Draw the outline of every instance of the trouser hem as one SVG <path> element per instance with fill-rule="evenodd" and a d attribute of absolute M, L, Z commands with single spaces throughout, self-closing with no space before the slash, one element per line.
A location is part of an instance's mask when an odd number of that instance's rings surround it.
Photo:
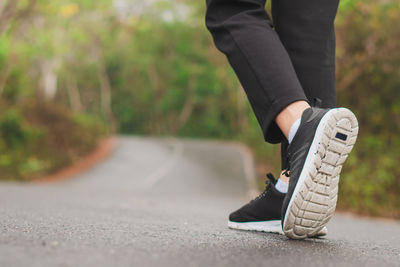
<path fill-rule="evenodd" d="M 286 107 L 292 103 L 298 101 L 304 101 L 308 102 L 308 100 L 301 92 L 298 94 L 293 94 L 275 101 L 273 102 L 264 119 L 262 127 L 265 141 L 269 143 L 274 144 L 280 143 L 286 139 L 283 133 L 278 126 L 275 121 L 276 116 Z"/>

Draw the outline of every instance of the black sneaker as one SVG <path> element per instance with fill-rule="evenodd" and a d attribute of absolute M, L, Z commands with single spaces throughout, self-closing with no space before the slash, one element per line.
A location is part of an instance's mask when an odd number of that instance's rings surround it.
<path fill-rule="evenodd" d="M 339 177 L 342 166 L 356 141 L 358 130 L 358 124 L 355 115 L 349 110 L 345 108 L 326 109 L 310 108 L 303 112 L 299 128 L 294 138 L 288 148 L 288 152 L 290 171 L 290 177 L 289 188 L 282 207 L 282 225 L 285 235 L 294 239 L 301 239 L 314 236 L 323 229 L 333 215 L 336 206 Z"/>
<path fill-rule="evenodd" d="M 275 187 L 276 180 L 271 173 L 267 174 L 268 179 L 266 182 L 266 187 L 265 191 L 253 200 L 238 210 L 230 214 L 228 223 L 228 227 L 234 229 L 275 233 L 283 234 L 281 223 L 281 211 L 284 198 L 286 194 L 277 191 Z M 327 229 L 325 227 L 314 236 L 316 237 L 327 235 Z"/>
<path fill-rule="evenodd" d="M 266 182 L 266 187 L 263 193 L 236 211 L 230 214 L 228 223 L 228 227 L 233 229 L 248 230 L 278 233 L 282 233 L 281 220 L 281 214 L 282 204 L 286 194 L 277 191 L 275 187 L 276 180 L 271 173 L 267 174 L 268 179 Z"/>

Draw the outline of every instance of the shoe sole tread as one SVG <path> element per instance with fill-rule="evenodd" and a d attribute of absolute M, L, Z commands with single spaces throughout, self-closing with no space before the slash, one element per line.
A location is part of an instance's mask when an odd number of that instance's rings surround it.
<path fill-rule="evenodd" d="M 325 226 L 333 215 L 336 207 L 339 179 L 341 170 L 344 163 L 355 144 L 358 132 L 358 123 L 354 114 L 349 110 L 345 108 L 337 108 L 326 113 L 321 121 L 322 122 L 325 116 L 329 116 L 324 121 L 324 125 L 318 125 L 316 135 L 320 132 L 319 136 L 315 136 L 313 142 L 318 140 L 317 146 L 317 150 L 313 156 L 313 161 L 308 171 L 304 166 L 301 175 L 305 175 L 305 179 L 299 179 L 298 183 L 290 201 L 285 217 L 284 228 L 285 235 L 293 239 L 302 239 L 314 236 Z M 312 145 L 307 157 L 310 156 Z M 319 126 L 324 127 L 319 131 Z"/>

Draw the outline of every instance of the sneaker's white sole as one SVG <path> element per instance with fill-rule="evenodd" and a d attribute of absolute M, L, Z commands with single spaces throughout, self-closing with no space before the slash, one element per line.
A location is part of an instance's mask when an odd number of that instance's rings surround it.
<path fill-rule="evenodd" d="M 246 222 L 240 223 L 238 222 L 228 221 L 228 227 L 232 229 L 251 231 L 255 231 L 271 233 L 284 234 L 282 230 L 281 221 L 282 220 L 272 220 L 270 221 L 250 222 Z M 327 235 L 328 229 L 325 227 L 314 236 L 312 237 L 319 237 Z"/>
<path fill-rule="evenodd" d="M 323 229 L 333 215 L 336 207 L 339 178 L 343 164 L 351 151 L 356 141 L 358 130 L 358 123 L 354 114 L 349 110 L 345 108 L 339 108 L 328 111 L 322 118 L 318 126 L 312 143 L 310 148 L 302 171 L 286 211 L 283 227 L 284 234 L 289 237 L 295 239 L 301 239 L 314 236 L 322 229 Z"/>
<path fill-rule="evenodd" d="M 250 222 L 243 222 L 243 223 L 228 221 L 228 227 L 234 229 L 242 230 L 255 231 L 283 234 L 281 223 L 281 220 L 269 220 L 271 221 Z"/>

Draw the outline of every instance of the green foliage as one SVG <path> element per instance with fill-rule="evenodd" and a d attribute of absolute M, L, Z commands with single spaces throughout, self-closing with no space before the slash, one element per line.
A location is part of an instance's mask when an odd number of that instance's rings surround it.
<path fill-rule="evenodd" d="M 28 142 L 32 130 L 24 124 L 23 118 L 18 110 L 12 109 L 8 109 L 0 118 L 0 134 L 6 146 L 12 149 L 15 148 L 19 148 Z"/>
<path fill-rule="evenodd" d="M 396 1 L 390 1 L 382 3 L 378 1 L 348 1 L 352 3 L 347 6 L 344 14 L 338 21 L 337 29 L 338 43 L 338 86 L 339 104 L 352 107 L 360 121 L 360 136 L 354 150 L 344 168 L 341 181 L 339 207 L 372 215 L 400 217 L 400 184 L 399 180 L 400 170 L 397 163 L 399 159 L 400 140 L 398 136 L 400 129 L 399 111 L 400 103 L 400 95 L 398 91 L 400 84 L 400 71 L 398 67 L 400 63 L 400 28 L 392 26 L 400 24 L 400 7 Z"/>
<path fill-rule="evenodd" d="M 97 118 L 86 114 L 81 114 L 71 115 L 69 111 L 50 103 L 33 101 L 23 102 L 17 105 L 10 106 L 7 102 L 0 102 L 3 112 L 1 112 L 0 121 L 0 180 L 29 180 L 50 173 L 75 161 L 92 150 L 96 146 L 99 139 L 107 133 L 106 124 Z"/>
<path fill-rule="evenodd" d="M 9 53 L 10 46 L 10 42 L 8 34 L 4 33 L 6 34 L 1 35 L 0 38 L 0 62 L 1 66 L 3 66 L 7 57 Z"/>

